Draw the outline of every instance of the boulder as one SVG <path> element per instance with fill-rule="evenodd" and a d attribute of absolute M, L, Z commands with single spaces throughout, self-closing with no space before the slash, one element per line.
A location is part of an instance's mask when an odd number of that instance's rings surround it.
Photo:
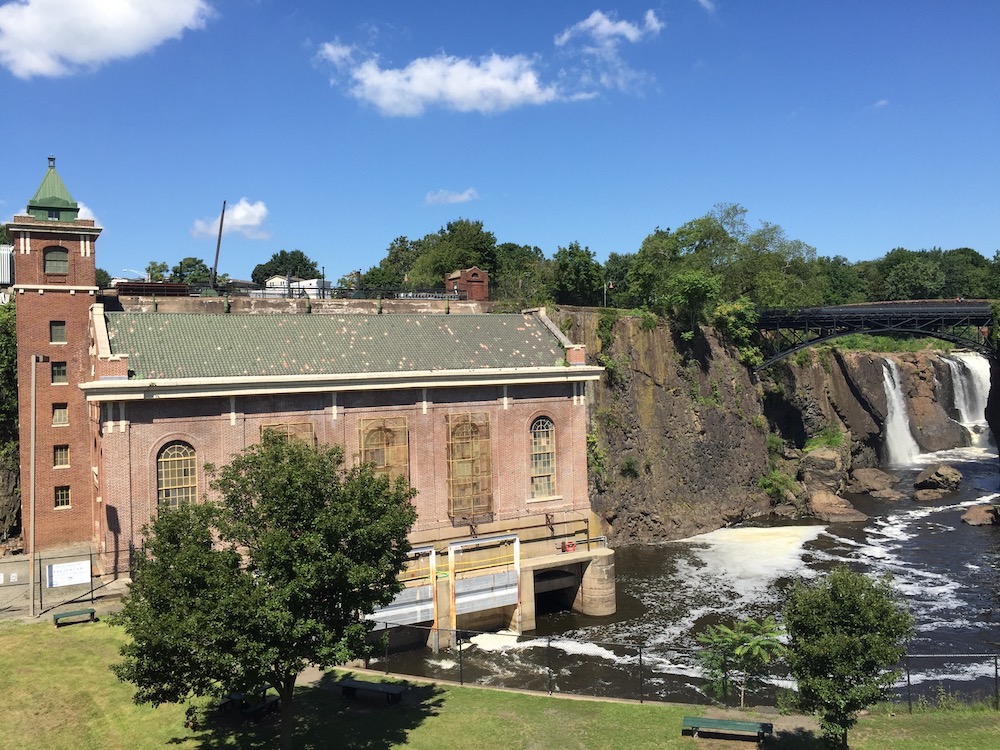
<path fill-rule="evenodd" d="M 898 501 L 906 498 L 905 494 L 894 489 L 889 488 L 875 491 L 868 493 L 873 497 L 889 501 Z"/>
<path fill-rule="evenodd" d="M 857 494 L 870 494 L 891 489 L 899 479 L 879 469 L 871 468 L 860 468 L 853 471 L 852 476 L 847 488 L 849 492 Z"/>
<path fill-rule="evenodd" d="M 864 522 L 868 520 L 867 516 L 854 508 L 847 500 L 827 491 L 821 490 L 811 493 L 809 500 L 809 506 L 813 515 L 823 520 L 831 523 Z"/>
<path fill-rule="evenodd" d="M 941 464 L 929 467 L 920 472 L 914 482 L 914 490 L 933 490 L 939 492 L 938 498 L 944 494 L 957 491 L 961 485 L 962 475 L 957 469 L 947 465 Z"/>
<path fill-rule="evenodd" d="M 997 524 L 1000 520 L 997 507 L 992 505 L 971 506 L 961 517 L 962 521 L 970 525 L 988 525 Z"/>
<path fill-rule="evenodd" d="M 804 454 L 799 469 L 804 483 L 811 492 L 826 491 L 832 493 L 837 493 L 843 488 L 845 472 L 844 463 L 844 457 L 840 451 L 827 447 L 822 447 Z"/>

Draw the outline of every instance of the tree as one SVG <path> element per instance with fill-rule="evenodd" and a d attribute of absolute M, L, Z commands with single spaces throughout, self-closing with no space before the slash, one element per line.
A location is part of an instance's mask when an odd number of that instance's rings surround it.
<path fill-rule="evenodd" d="M 712 307 L 719 294 L 721 279 L 707 270 L 695 269 L 685 269 L 671 276 L 666 283 L 666 302 L 671 308 L 676 319 L 684 322 L 682 337 L 686 340 L 692 340 L 699 324 L 704 321 L 708 310 Z"/>
<path fill-rule="evenodd" d="M 542 305 L 551 300 L 550 279 L 551 264 L 537 246 L 518 245 L 514 243 L 503 243 L 496 248 L 497 264 L 496 275 L 490 278 L 491 299 L 506 303 L 511 309 L 523 309 Z"/>
<path fill-rule="evenodd" d="M 166 281 L 169 268 L 168 263 L 152 261 L 147 264 L 145 269 L 146 277 L 150 282 L 162 282 Z"/>
<path fill-rule="evenodd" d="M 418 287 L 442 287 L 446 275 L 456 270 L 477 266 L 493 277 L 496 271 L 496 238 L 492 233 L 484 230 L 482 222 L 459 219 L 449 223 L 435 234 L 429 234 L 417 241 L 419 257 L 413 262 L 408 279 Z"/>
<path fill-rule="evenodd" d="M 901 671 L 891 668 L 904 656 L 906 640 L 913 634 L 913 619 L 893 590 L 888 576 L 874 580 L 841 566 L 814 584 L 795 583 L 784 613 L 785 623 L 789 636 L 789 665 L 798 684 L 800 709 L 820 713 L 823 733 L 830 740 L 847 749 L 847 732 L 856 722 L 858 712 L 876 702 L 886 699 Z"/>
<path fill-rule="evenodd" d="M 113 622 L 123 626 L 132 640 L 119 650 L 124 660 L 111 667 L 120 680 L 136 684 L 136 703 L 181 702 L 198 695 L 224 695 L 272 684 L 281 697 L 282 748 L 290 747 L 294 721 L 294 687 L 298 675 L 309 663 L 324 667 L 367 655 L 366 637 L 373 625 L 364 615 L 389 602 L 401 587 L 397 577 L 409 550 L 407 535 L 416 517 L 406 480 L 376 474 L 369 463 L 345 469 L 340 447 L 318 447 L 267 431 L 260 443 L 243 451 L 221 470 L 206 466 L 220 501 L 162 510 L 145 532 L 147 547 L 137 562 L 134 581 Z"/>
<path fill-rule="evenodd" d="M 553 291 L 557 303 L 584 306 L 598 306 L 602 300 L 604 282 L 601 265 L 596 261 L 594 254 L 589 248 L 580 246 L 578 242 L 573 241 L 567 248 L 560 247 L 553 257 Z"/>
<path fill-rule="evenodd" d="M 96 283 L 99 288 L 104 289 L 111 287 L 111 275 L 105 270 L 97 267 L 96 272 Z"/>
<path fill-rule="evenodd" d="M 283 249 L 276 253 L 267 262 L 256 265 L 251 274 L 253 282 L 262 286 L 268 278 L 275 276 L 293 276 L 300 279 L 309 280 L 319 278 L 321 274 L 316 262 L 312 260 L 299 249 L 289 252 Z"/>
<path fill-rule="evenodd" d="M 709 626 L 695 638 L 706 647 L 696 655 L 707 671 L 712 689 L 718 697 L 725 699 L 734 680 L 739 688 L 740 708 L 745 707 L 746 693 L 762 684 L 768 665 L 785 654 L 786 648 L 780 639 L 784 632 L 771 615 L 758 622 L 753 617 L 738 621 L 731 627 L 722 624 Z"/>
<path fill-rule="evenodd" d="M 208 284 L 211 280 L 211 271 L 207 266 L 204 261 L 198 258 L 190 257 L 186 257 L 171 269 L 170 281 L 175 283 L 198 284 Z"/>
<path fill-rule="evenodd" d="M 20 523 L 19 450 L 17 373 L 16 318 L 15 301 L 0 306 L 0 539 L 6 539 Z"/>

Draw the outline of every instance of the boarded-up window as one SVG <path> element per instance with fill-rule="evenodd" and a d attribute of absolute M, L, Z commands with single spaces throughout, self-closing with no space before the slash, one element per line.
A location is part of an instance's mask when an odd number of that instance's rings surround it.
<path fill-rule="evenodd" d="M 69 270 L 68 252 L 65 248 L 59 247 L 48 247 L 43 252 L 44 272 L 47 274 L 67 274 Z"/>
<path fill-rule="evenodd" d="M 165 446 L 157 456 L 157 480 L 158 504 L 163 507 L 175 507 L 183 503 L 196 502 L 197 496 L 196 454 L 192 446 L 182 442 L 173 442 Z"/>
<path fill-rule="evenodd" d="M 537 498 L 554 496 L 556 492 L 555 473 L 555 433 L 553 421 L 546 417 L 540 417 L 531 424 L 531 498 Z"/>
<path fill-rule="evenodd" d="M 485 413 L 448 414 L 448 464 L 449 514 L 454 517 L 474 517 L 492 512 L 492 481 L 489 415 Z"/>
<path fill-rule="evenodd" d="M 281 423 L 265 424 L 261 426 L 261 434 L 262 438 L 265 431 L 270 431 L 287 439 L 298 439 L 310 445 L 314 445 L 314 425 L 310 422 L 300 422 L 296 423 Z"/>
<path fill-rule="evenodd" d="M 374 464 L 377 473 L 393 476 L 402 476 L 409 479 L 408 462 L 408 440 L 406 417 L 385 417 L 387 418 L 363 419 L 359 421 L 359 439 L 361 462 Z"/>

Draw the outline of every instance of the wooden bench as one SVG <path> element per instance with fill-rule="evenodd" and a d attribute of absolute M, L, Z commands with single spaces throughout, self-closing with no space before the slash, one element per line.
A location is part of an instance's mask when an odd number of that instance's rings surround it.
<path fill-rule="evenodd" d="M 696 738 L 701 730 L 727 734 L 755 734 L 759 743 L 764 741 L 765 736 L 773 734 L 773 723 L 721 719 L 702 717 L 692 717 L 684 716 L 682 722 L 682 733 L 689 729 Z"/>
<path fill-rule="evenodd" d="M 241 711 L 242 715 L 257 721 L 276 710 L 280 707 L 280 697 L 277 695 L 268 695 L 266 693 L 258 703 L 252 704 L 248 702 L 244 702 Z"/>
<path fill-rule="evenodd" d="M 354 698 L 359 690 L 380 694 L 385 694 L 388 705 L 396 705 L 400 703 L 404 692 L 408 689 L 407 685 L 395 683 L 372 682 L 348 678 L 344 678 L 335 683 L 342 689 L 342 695 L 347 698 Z"/>
<path fill-rule="evenodd" d="M 94 622 L 96 619 L 96 612 L 94 608 L 83 608 L 83 609 L 68 611 L 53 613 L 53 620 L 54 626 L 58 628 L 60 625 L 60 621 L 64 619 L 88 616 L 90 622 Z"/>

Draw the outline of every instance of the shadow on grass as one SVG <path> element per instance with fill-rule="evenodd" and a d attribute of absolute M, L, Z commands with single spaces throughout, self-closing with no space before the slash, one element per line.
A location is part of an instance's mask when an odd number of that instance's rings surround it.
<path fill-rule="evenodd" d="M 318 683 L 298 688 L 295 692 L 295 728 L 292 745 L 303 750 L 336 747 L 342 747 L 360 750 L 385 750 L 406 743 L 408 733 L 429 717 L 436 715 L 443 702 L 440 689 L 432 685 L 410 684 L 399 705 L 390 706 L 383 695 L 362 695 L 353 699 L 344 698 L 334 683 L 345 674 L 333 675 L 327 674 Z M 199 714 L 199 726 L 192 734 L 198 747 L 207 750 L 222 749 L 257 750 L 279 746 L 281 717 L 280 712 L 270 714 L 255 722 L 235 713 L 209 709 Z M 185 738 L 174 738 L 173 744 L 184 744 Z"/>
<path fill-rule="evenodd" d="M 815 734 L 812 730 L 804 728 L 797 728 L 793 729 L 780 730 L 765 742 L 764 747 L 780 750 L 814 750 L 827 747 L 824 743 L 823 738 Z"/>

